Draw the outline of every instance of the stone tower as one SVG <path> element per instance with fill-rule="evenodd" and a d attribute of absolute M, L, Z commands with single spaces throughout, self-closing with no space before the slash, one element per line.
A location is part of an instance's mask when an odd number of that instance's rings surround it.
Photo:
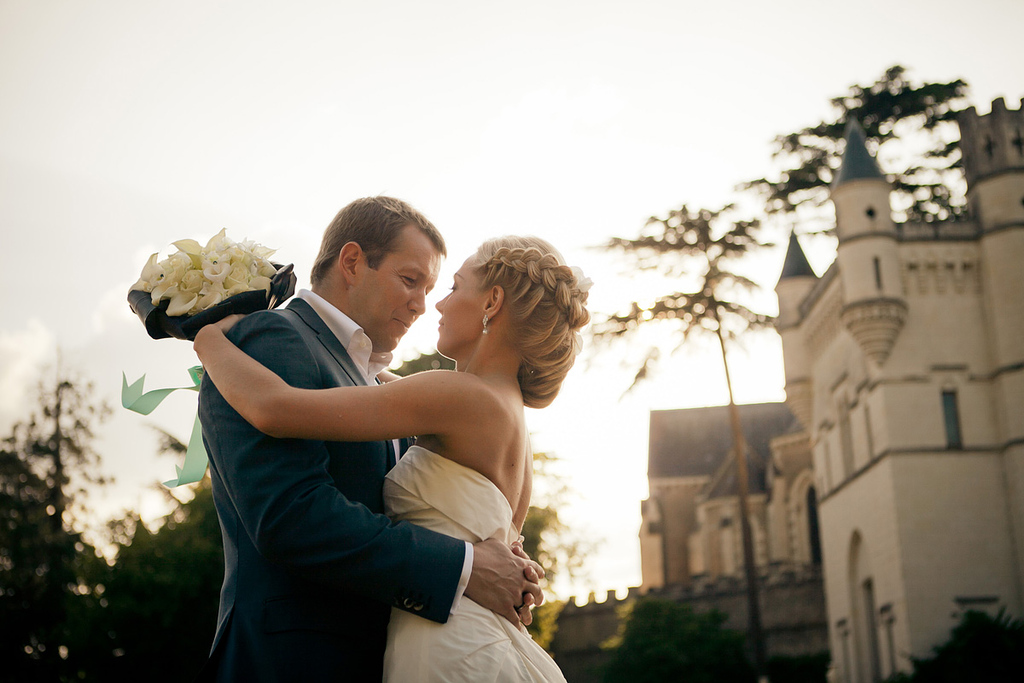
<path fill-rule="evenodd" d="M 1004 99 L 993 100 L 990 115 L 980 117 L 973 107 L 959 113 L 958 118 L 968 190 L 968 202 L 981 230 L 980 244 L 983 285 L 986 292 L 985 307 L 993 365 L 996 427 L 1005 449 L 1004 455 L 1010 493 L 1018 555 L 1024 552 L 1024 99 L 1018 110 L 1007 110 Z M 1017 556 L 1017 567 L 1024 584 L 1024 557 Z"/>
<path fill-rule="evenodd" d="M 783 341 L 785 376 L 786 402 L 805 430 L 810 428 L 813 396 L 810 380 L 810 360 L 804 338 L 798 327 L 801 319 L 799 307 L 818 279 L 810 266 L 795 234 L 791 233 L 788 248 L 781 275 L 775 289 L 779 302 L 779 314 L 775 322 L 776 329 Z"/>
<path fill-rule="evenodd" d="M 896 228 L 892 219 L 889 200 L 891 187 L 867 149 L 864 132 L 855 120 L 850 120 L 845 133 L 845 149 L 841 167 L 831 186 L 831 196 L 836 212 L 838 247 L 838 258 L 843 264 L 841 275 L 845 302 L 841 319 L 868 358 L 878 366 L 884 364 L 905 321 L 908 309 L 903 295 L 896 241 Z"/>

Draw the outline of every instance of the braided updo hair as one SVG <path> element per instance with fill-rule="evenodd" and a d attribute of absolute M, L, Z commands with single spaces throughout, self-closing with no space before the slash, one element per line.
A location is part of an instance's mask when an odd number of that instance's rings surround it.
<path fill-rule="evenodd" d="M 581 290 L 577 277 L 551 243 L 537 237 L 505 236 L 486 241 L 477 251 L 475 259 L 482 271 L 482 287 L 502 286 L 505 294 L 504 305 L 510 316 L 510 340 L 521 357 L 518 379 L 525 405 L 532 408 L 544 408 L 554 400 L 581 347 L 582 341 L 578 331 L 591 320 L 586 305 L 588 293 Z"/>

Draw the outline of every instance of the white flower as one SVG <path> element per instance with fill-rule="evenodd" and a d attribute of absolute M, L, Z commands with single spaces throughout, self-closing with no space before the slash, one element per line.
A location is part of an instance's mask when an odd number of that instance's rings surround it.
<path fill-rule="evenodd" d="M 171 297 L 166 313 L 170 316 L 179 316 L 189 314 L 198 300 L 198 295 L 194 293 L 184 292 L 179 291 L 175 295 Z"/>
<path fill-rule="evenodd" d="M 129 290 L 138 290 L 147 292 L 151 292 L 153 288 L 161 277 L 163 272 L 158 263 L 158 254 L 154 253 L 149 258 L 143 269 L 139 279 Z"/>
<path fill-rule="evenodd" d="M 200 310 L 205 310 L 220 303 L 225 298 L 223 292 L 219 291 L 210 291 L 209 293 L 203 294 L 196 303 L 195 307 Z"/>
<path fill-rule="evenodd" d="M 202 289 L 204 282 L 204 277 L 202 271 L 194 270 L 189 270 L 184 273 L 178 286 L 180 291 L 186 291 L 192 293 L 198 293 Z"/>
<path fill-rule="evenodd" d="M 218 304 L 228 297 L 244 292 L 261 290 L 269 292 L 272 278 L 278 269 L 266 259 L 275 251 L 247 240 L 237 244 L 225 235 L 227 230 L 223 229 L 203 246 L 194 239 L 183 239 L 172 243 L 179 250 L 162 261 L 158 261 L 158 254 L 151 255 L 144 266 L 139 279 L 130 289 L 149 292 L 153 306 L 168 301 L 166 312 L 169 316 L 193 315 Z"/>
<path fill-rule="evenodd" d="M 223 283 L 227 278 L 231 272 L 231 265 L 229 261 L 209 260 L 204 260 L 202 266 L 202 272 L 204 277 L 209 281 L 215 283 Z"/>
<path fill-rule="evenodd" d="M 587 293 L 593 285 L 593 281 L 583 273 L 582 269 L 576 266 L 572 266 L 571 270 L 577 281 L 577 286 L 580 291 L 584 293 Z"/>
<path fill-rule="evenodd" d="M 265 291 L 269 292 L 271 285 L 271 279 L 265 276 L 254 276 L 249 282 L 249 287 L 253 290 L 262 289 Z"/>

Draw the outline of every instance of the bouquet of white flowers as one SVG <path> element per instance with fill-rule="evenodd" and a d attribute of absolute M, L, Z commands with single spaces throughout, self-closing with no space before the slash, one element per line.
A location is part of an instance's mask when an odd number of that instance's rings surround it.
<path fill-rule="evenodd" d="M 150 336 L 156 339 L 168 337 L 192 340 L 200 328 L 235 313 L 246 313 L 275 307 L 293 294 L 296 281 L 292 265 L 282 266 L 268 260 L 275 251 L 249 241 L 233 242 L 223 229 L 203 247 L 196 240 L 185 239 L 173 243 L 178 251 L 160 262 L 155 252 L 143 268 L 140 278 L 131 288 L 128 295 L 130 306 L 143 322 Z"/>

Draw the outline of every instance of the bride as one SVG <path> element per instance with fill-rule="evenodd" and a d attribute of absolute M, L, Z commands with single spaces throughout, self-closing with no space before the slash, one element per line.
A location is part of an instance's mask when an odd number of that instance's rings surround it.
<path fill-rule="evenodd" d="M 456 361 L 458 371 L 428 371 L 374 386 L 309 390 L 290 387 L 275 374 L 235 347 L 224 334 L 238 317 L 202 328 L 194 345 L 207 373 L 226 400 L 253 426 L 272 437 L 343 441 L 375 441 L 418 434 L 416 442 L 386 477 L 384 491 L 387 514 L 473 543 L 494 537 L 510 543 L 518 537 L 529 508 L 532 477 L 532 454 L 523 407 L 541 408 L 551 404 L 582 345 L 578 330 L 590 320 L 586 305 L 589 280 L 567 266 L 559 253 L 546 241 L 531 237 L 505 237 L 487 241 L 456 272 L 451 292 L 435 306 L 441 314 L 437 351 Z M 385 681 L 564 681 L 558 667 L 524 630 L 468 599 L 445 625 L 393 608 L 385 658 Z"/>

